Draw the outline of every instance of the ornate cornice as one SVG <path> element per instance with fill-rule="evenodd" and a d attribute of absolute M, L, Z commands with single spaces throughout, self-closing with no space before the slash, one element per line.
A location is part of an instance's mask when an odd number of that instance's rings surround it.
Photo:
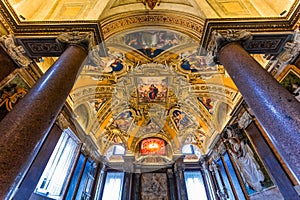
<path fill-rule="evenodd" d="M 7 31 L 8 33 L 12 33 L 13 32 L 11 27 L 9 23 L 7 21 L 3 16 L 3 15 L 0 14 L 0 22 L 4 27 Z"/>
<path fill-rule="evenodd" d="M 204 20 L 191 15 L 183 15 L 179 13 L 167 11 L 162 12 L 160 11 L 153 11 L 150 13 L 140 12 L 126 13 L 126 15 L 121 15 L 112 17 L 103 21 L 102 24 L 103 35 L 105 39 L 109 38 L 113 35 L 118 33 L 121 31 L 132 29 L 136 29 L 147 26 L 150 27 L 158 27 L 163 28 L 164 26 L 169 29 L 172 29 L 183 32 L 190 35 L 192 38 L 201 39 L 204 22 Z"/>
<path fill-rule="evenodd" d="M 285 35 L 284 32 L 290 32 L 294 30 L 297 24 L 299 24 L 300 14 L 300 5 L 297 3 L 295 3 L 290 10 L 290 12 L 284 17 L 276 17 L 254 18 L 238 18 L 232 19 L 228 18 L 220 19 L 206 19 L 204 26 L 202 39 L 200 44 L 201 48 L 206 49 L 208 46 L 211 39 L 212 33 L 215 29 L 220 32 L 223 32 L 230 29 L 241 30 L 246 30 L 252 33 L 254 37 L 257 35 L 262 35 L 269 31 L 271 33 L 277 37 L 281 35 Z"/>
<path fill-rule="evenodd" d="M 219 63 L 218 58 L 218 52 L 222 47 L 231 42 L 239 42 L 244 48 L 247 51 L 251 54 L 270 54 L 274 55 L 279 54 L 286 43 L 288 41 L 293 37 L 293 31 L 266 33 L 253 33 L 246 30 L 237 29 L 233 30 L 228 28 L 227 30 L 219 31 L 216 30 L 212 31 L 211 39 L 207 45 L 207 46 L 200 49 L 199 54 L 206 55 L 206 60 L 209 65 L 214 65 L 215 63 Z"/>
<path fill-rule="evenodd" d="M 100 22 L 96 20 L 81 20 L 71 21 L 73 20 L 65 21 L 21 21 L 13 10 L 13 9 L 7 1 L 8 0 L 3 0 L 5 1 L 0 1 L 0 16 L 2 15 L 10 29 L 11 33 L 12 31 L 16 37 L 22 36 L 23 38 L 27 36 L 33 38 L 40 39 L 40 37 L 55 37 L 60 34 L 66 32 L 71 31 L 88 32 L 92 31 L 95 35 L 95 43 L 100 44 L 103 39 L 100 24 Z"/>

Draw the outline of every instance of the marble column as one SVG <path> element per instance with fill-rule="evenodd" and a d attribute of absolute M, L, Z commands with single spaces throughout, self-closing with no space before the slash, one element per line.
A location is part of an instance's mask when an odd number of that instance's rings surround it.
<path fill-rule="evenodd" d="M 169 186 L 170 198 L 170 200 L 176 200 L 175 195 L 175 189 L 174 184 L 175 186 L 174 179 L 174 174 L 172 169 L 167 169 L 167 174 Z"/>
<path fill-rule="evenodd" d="M 134 176 L 135 181 L 134 182 L 134 198 L 132 199 L 136 200 L 139 200 L 141 195 L 140 196 L 141 191 L 140 188 L 141 182 L 140 184 L 141 180 L 141 173 L 135 173 Z"/>
<path fill-rule="evenodd" d="M 209 166 L 208 161 L 207 161 L 203 159 L 200 164 L 201 164 L 201 168 L 203 175 L 205 183 L 205 187 L 209 194 L 209 198 L 210 200 L 214 200 L 217 199 L 216 194 L 216 188 L 214 184 L 212 182 L 212 177 L 209 172 Z"/>
<path fill-rule="evenodd" d="M 128 154 L 123 156 L 124 163 L 123 165 L 124 177 L 124 185 L 122 193 L 122 200 L 130 200 L 132 195 L 133 178 L 134 168 L 134 161 L 135 159 L 133 154 Z"/>
<path fill-rule="evenodd" d="M 216 182 L 218 186 L 217 194 L 219 198 L 219 199 L 223 200 L 228 199 L 227 189 L 226 189 L 223 178 L 219 170 L 219 165 L 217 163 L 213 162 L 211 164 L 212 169 L 216 179 Z"/>
<path fill-rule="evenodd" d="M 87 56 L 88 52 L 88 47 L 93 38 L 91 33 L 82 33 L 75 32 L 63 34 L 57 38 L 66 46 L 66 50 L 60 57 L 35 84 L 24 98 L 19 101 L 11 112 L 7 114 L 5 118 L 0 123 L 0 172 L 0 199 L 5 199 L 9 194 L 20 182 L 24 173 L 28 169 L 28 165 L 32 162 L 32 158 L 36 155 L 39 148 L 47 135 L 65 102 L 75 82 L 83 62 Z"/>
<path fill-rule="evenodd" d="M 287 165 L 298 179 L 300 179 L 300 139 L 300 104 L 289 91 L 288 91 L 261 66 L 249 54 L 242 46 L 242 41 L 245 41 L 251 37 L 243 31 L 244 32 L 231 34 L 235 36 L 235 37 L 224 36 L 215 32 L 215 45 L 209 48 L 213 50 L 214 59 L 219 61 L 223 65 L 241 93 L 244 99 L 251 109 L 261 125 L 264 129 L 281 156 L 285 161 Z"/>
<path fill-rule="evenodd" d="M 122 192 L 122 200 L 129 200 L 131 199 L 132 183 L 133 178 L 133 174 L 129 172 L 125 172 L 124 175 L 124 184 Z"/>
<path fill-rule="evenodd" d="M 96 188 L 97 187 L 94 198 L 95 200 L 99 200 L 102 199 L 103 194 L 104 190 L 105 182 L 107 174 L 107 166 L 105 164 L 101 163 L 102 165 L 102 169 L 101 167 L 100 173 L 97 180 L 97 184 Z"/>
<path fill-rule="evenodd" d="M 212 184 L 214 185 L 214 198 L 217 199 L 221 199 L 219 198 L 220 190 L 221 190 L 217 181 L 217 177 L 215 173 L 215 171 L 213 167 L 212 163 L 208 165 L 210 175 Z"/>
<path fill-rule="evenodd" d="M 182 156 L 177 159 L 176 160 L 174 166 L 175 179 L 176 183 L 177 192 L 178 200 L 188 200 L 187 191 L 184 176 L 183 170 L 184 170 L 183 166 L 183 162 L 184 156 Z"/>

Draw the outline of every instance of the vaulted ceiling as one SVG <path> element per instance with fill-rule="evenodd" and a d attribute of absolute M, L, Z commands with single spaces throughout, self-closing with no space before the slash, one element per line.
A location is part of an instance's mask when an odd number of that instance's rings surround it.
<path fill-rule="evenodd" d="M 52 25 L 66 26 L 68 30 L 95 23 L 100 25 L 98 44 L 90 53 L 84 65 L 81 73 L 69 97 L 68 102 L 76 114 L 76 118 L 86 134 L 90 136 L 99 149 L 100 154 L 105 155 L 113 144 L 121 144 L 130 152 L 135 152 L 141 140 L 145 138 L 152 137 L 164 139 L 169 146 L 173 153 L 180 153 L 182 147 L 186 144 L 193 144 L 200 154 L 206 154 L 209 150 L 210 146 L 229 120 L 231 112 L 240 101 L 241 95 L 222 65 L 211 66 L 206 63 L 205 52 L 200 53 L 201 47 L 207 43 L 207 39 L 211 31 L 210 22 L 216 27 L 247 27 L 251 30 L 263 32 L 271 30 L 279 26 L 284 30 L 284 23 L 290 21 L 299 8 L 299 0 L 148 0 L 55 0 L 51 1 L 37 0 L 3 0 L 4 4 L 14 17 L 15 23 L 20 26 L 14 31 L 17 36 L 30 35 L 26 31 L 33 27 L 30 33 L 40 35 L 59 32 Z M 45 71 L 57 59 L 53 57 L 44 57 L 39 64 L 41 70 Z M 254 57 L 264 66 L 266 62 L 260 54 Z"/>

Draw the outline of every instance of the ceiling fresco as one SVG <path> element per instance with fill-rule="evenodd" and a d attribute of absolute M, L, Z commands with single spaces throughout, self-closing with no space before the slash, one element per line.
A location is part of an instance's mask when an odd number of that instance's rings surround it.
<path fill-rule="evenodd" d="M 181 152 L 184 145 L 192 143 L 201 155 L 206 153 L 210 144 L 225 125 L 228 119 L 228 114 L 239 100 L 240 96 L 234 84 L 228 76 L 222 66 L 207 66 L 205 57 L 197 55 L 198 41 L 180 32 L 148 28 L 144 30 L 129 31 L 110 38 L 105 42 L 107 49 L 107 57 L 101 56 L 98 46 L 91 51 L 89 56 L 70 96 L 74 103 L 75 111 L 78 119 L 89 119 L 89 122 L 79 120 L 85 131 L 93 137 L 100 149 L 101 155 L 111 151 L 111 146 L 120 145 L 130 152 L 136 152 L 142 140 L 148 138 L 160 138 L 164 140 L 171 152 Z M 81 107 L 85 107 L 89 111 L 84 111 Z M 90 117 L 85 117 L 88 112 Z"/>
<path fill-rule="evenodd" d="M 74 111 L 81 130 L 97 145 L 100 154 L 105 156 L 109 161 L 116 162 L 122 161 L 122 153 L 113 153 L 125 151 L 126 155 L 133 154 L 137 162 L 160 163 L 168 163 L 172 161 L 172 155 L 178 155 L 192 148 L 193 154 L 185 156 L 191 160 L 199 159 L 203 154 L 208 153 L 212 144 L 226 125 L 232 112 L 241 99 L 241 95 L 222 65 L 210 65 L 200 44 L 207 44 L 211 28 L 208 23 L 213 23 L 214 28 L 227 29 L 231 24 L 234 28 L 240 25 L 233 24 L 239 20 L 252 31 L 259 31 L 275 30 L 276 26 L 269 25 L 267 21 L 277 20 L 276 25 L 287 28 L 286 24 L 281 25 L 281 20 L 290 20 L 289 18 L 299 5 L 299 0 L 187 0 L 59 0 L 48 1 L 40 0 L 4 0 L 1 2 L 12 15 L 20 29 L 16 32 L 22 36 L 22 30 L 38 37 L 48 34 L 54 35 L 76 27 L 78 31 L 85 31 L 96 30 L 99 44 L 91 50 L 79 76 L 69 96 L 67 102 Z M 56 61 L 56 57 L 38 57 L 40 70 L 44 72 Z M 255 59 L 262 63 L 266 63 L 266 59 L 261 55 L 254 55 Z M 252 22 L 259 24 L 258 28 Z"/>

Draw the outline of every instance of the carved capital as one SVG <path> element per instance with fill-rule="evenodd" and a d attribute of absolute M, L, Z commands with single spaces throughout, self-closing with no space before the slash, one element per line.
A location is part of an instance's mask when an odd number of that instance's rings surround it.
<path fill-rule="evenodd" d="M 15 42 L 14 36 L 10 34 L 11 35 L 5 35 L 0 38 L 0 42 L 4 45 L 6 51 L 9 55 L 19 66 L 24 67 L 26 67 L 33 61 L 25 55 L 25 51 L 23 47 L 21 46 L 17 46 Z"/>
<path fill-rule="evenodd" d="M 72 31 L 74 32 L 69 32 L 63 33 L 57 37 L 57 41 L 59 42 L 66 47 L 67 46 L 73 46 L 71 45 L 79 46 L 83 48 L 88 52 L 94 45 L 95 47 L 95 41 L 93 32 L 84 32 Z"/>
<path fill-rule="evenodd" d="M 70 125 L 69 121 L 68 121 L 62 113 L 60 113 L 57 118 L 57 122 L 56 120 L 58 126 L 63 130 L 68 128 Z"/>
<path fill-rule="evenodd" d="M 285 67 L 286 65 L 291 63 L 294 59 L 295 58 L 299 55 L 300 47 L 300 37 L 299 30 L 295 30 L 292 41 L 286 43 L 283 51 L 279 56 L 278 60 L 280 65 L 281 66 Z"/>
<path fill-rule="evenodd" d="M 217 172 L 219 167 L 219 165 L 217 163 L 213 162 L 209 165 L 209 167 L 210 171 L 215 172 Z"/>
<path fill-rule="evenodd" d="M 239 128 L 245 128 L 252 122 L 252 118 L 250 114 L 246 111 L 245 111 L 240 118 L 239 117 L 238 124 Z"/>
<path fill-rule="evenodd" d="M 134 162 L 135 160 L 134 155 L 128 155 L 130 156 L 124 155 L 123 158 L 124 162 L 123 167 L 124 171 L 127 172 L 133 173 L 134 171 L 134 166 L 135 168 Z"/>
<path fill-rule="evenodd" d="M 206 58 L 207 64 L 212 65 L 218 64 L 219 62 L 218 58 L 218 54 L 221 48 L 227 44 L 231 42 L 239 42 L 244 43 L 242 42 L 248 41 L 252 39 L 252 37 L 251 33 L 246 31 L 247 30 L 234 30 L 230 29 L 225 32 L 226 33 L 221 33 L 215 30 L 212 33 L 211 40 L 207 50 L 208 50 L 207 56 Z"/>

